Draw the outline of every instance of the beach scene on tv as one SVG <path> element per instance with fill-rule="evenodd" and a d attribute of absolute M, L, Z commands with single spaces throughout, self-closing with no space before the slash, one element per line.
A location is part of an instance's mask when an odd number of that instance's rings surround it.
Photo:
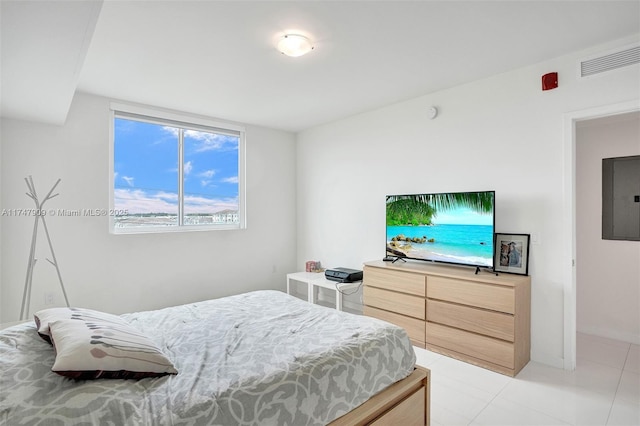
<path fill-rule="evenodd" d="M 387 256 L 462 264 L 472 266 L 493 267 L 494 201 L 494 191 L 481 192 L 405 195 L 387 195 L 386 206 L 386 248 Z"/>

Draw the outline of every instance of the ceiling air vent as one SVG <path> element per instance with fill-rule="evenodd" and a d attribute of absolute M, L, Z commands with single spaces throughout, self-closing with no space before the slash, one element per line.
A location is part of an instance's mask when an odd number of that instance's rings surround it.
<path fill-rule="evenodd" d="M 595 57 L 582 61 L 580 65 L 580 77 L 586 77 L 612 70 L 631 65 L 640 63 L 640 46 L 634 46 L 623 50 L 619 51 L 602 56 Z"/>

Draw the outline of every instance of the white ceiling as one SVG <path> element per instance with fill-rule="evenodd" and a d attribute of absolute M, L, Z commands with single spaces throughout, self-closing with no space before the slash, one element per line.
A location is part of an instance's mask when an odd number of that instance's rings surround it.
<path fill-rule="evenodd" d="M 68 112 L 100 10 L 101 2 L 17 1 L 0 0 L 0 114 L 4 117 L 8 117 L 59 124 L 64 123 Z"/>
<path fill-rule="evenodd" d="M 75 90 L 112 98 L 279 129 L 298 131 L 365 111 L 538 62 L 606 42 L 640 34 L 640 1 L 522 1 L 249 1 L 20 1 L 2 0 L 2 32 L 2 116 L 62 124 Z M 289 58 L 275 50 L 276 39 L 288 30 L 300 31 L 314 40 L 315 50 L 304 57 Z"/>

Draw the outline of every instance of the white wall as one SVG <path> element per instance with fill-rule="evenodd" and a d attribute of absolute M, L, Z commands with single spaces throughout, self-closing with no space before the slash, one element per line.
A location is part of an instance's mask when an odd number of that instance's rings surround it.
<path fill-rule="evenodd" d="M 639 66 L 635 65 L 611 72 L 608 76 L 579 81 L 577 77 L 578 61 L 586 56 L 611 48 L 614 43 L 396 104 L 302 132 L 298 136 L 297 166 L 298 265 L 309 259 L 320 259 L 325 266 L 359 267 L 365 261 L 384 257 L 385 194 L 479 190 L 496 189 L 496 232 L 535 234 L 537 242 L 531 246 L 530 273 L 532 280 L 532 359 L 556 366 L 563 366 L 564 278 L 568 263 L 563 218 L 563 197 L 572 195 L 563 193 L 564 164 L 563 157 L 563 115 L 571 111 L 638 99 L 640 92 Z M 559 89 L 541 92 L 540 76 L 553 71 L 559 72 Z M 427 111 L 432 104 L 441 110 L 436 120 L 428 120 Z"/>
<path fill-rule="evenodd" d="M 2 314 L 3 298 L 2 275 L 1 271 L 3 270 L 2 265 L 2 254 L 1 243 L 3 240 L 2 235 L 3 221 L 3 217 L 0 213 L 0 322 L 2 322 Z M 3 208 L 2 197 L 2 174 L 0 169 L 0 211 L 1 213 Z M 0 133 L 0 167 L 2 163 L 2 147 L 1 130 Z"/>
<path fill-rule="evenodd" d="M 246 230 L 137 235 L 110 235 L 107 217 L 48 217 L 47 222 L 62 275 L 71 304 L 118 313 L 152 309 L 259 289 L 285 289 L 285 273 L 295 270 L 295 136 L 290 133 L 246 125 L 247 153 L 247 210 L 248 226 Z M 56 190 L 61 195 L 49 201 L 47 207 L 58 209 L 108 208 L 109 192 L 109 99 L 76 93 L 66 124 L 62 127 L 6 119 L 2 121 L 2 207 L 7 208 L 31 208 L 33 203 L 26 195 L 25 176 L 32 175 L 39 195 L 44 195 L 59 177 L 62 181 Z M 15 321 L 19 316 L 33 224 L 33 217 L 4 217 L 2 237 L 2 292 L 1 321 Z M 56 306 L 63 306 L 64 302 L 53 267 L 44 259 L 50 255 L 41 227 L 30 314 L 44 306 L 44 292 L 54 292 Z"/>
<path fill-rule="evenodd" d="M 577 331 L 640 344 L 640 242 L 602 240 L 602 158 L 640 155 L 640 114 L 626 114 L 617 118 L 610 118 L 579 123 L 576 133 L 576 248 L 577 260 L 576 282 L 577 294 Z"/>

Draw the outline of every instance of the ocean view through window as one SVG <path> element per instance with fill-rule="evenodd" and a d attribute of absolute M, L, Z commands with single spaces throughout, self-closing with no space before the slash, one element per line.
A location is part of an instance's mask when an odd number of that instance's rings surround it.
<path fill-rule="evenodd" d="M 112 233 L 164 232 L 221 229 L 237 229 L 244 228 L 243 182 L 244 132 L 235 126 L 226 126 L 201 119 L 189 120 L 171 113 L 150 115 L 114 109 L 112 124 L 112 175 L 111 208 L 116 214 L 110 218 Z"/>

